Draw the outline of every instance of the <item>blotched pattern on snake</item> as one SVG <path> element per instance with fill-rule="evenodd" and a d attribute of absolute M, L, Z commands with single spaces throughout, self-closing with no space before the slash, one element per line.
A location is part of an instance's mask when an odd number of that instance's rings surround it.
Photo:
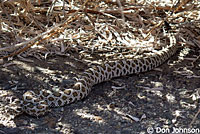
<path fill-rule="evenodd" d="M 136 73 L 149 71 L 150 70 L 160 65 L 164 62 L 176 52 L 176 40 L 173 34 L 169 34 L 170 44 L 165 47 L 161 50 L 148 56 L 144 57 L 129 59 L 124 59 L 116 61 L 108 62 L 98 65 L 94 67 L 90 68 L 84 72 L 74 85 L 73 87 L 69 89 L 65 89 L 64 91 L 53 91 L 49 90 L 33 91 L 27 91 L 27 92 L 23 94 L 23 100 L 21 101 L 20 102 L 22 106 L 23 111 L 24 111 L 29 114 L 34 116 L 38 116 L 43 115 L 48 111 L 49 107 L 56 107 L 66 105 L 78 100 L 80 100 L 88 95 L 91 90 L 92 86 L 98 83 L 117 77 Z"/>

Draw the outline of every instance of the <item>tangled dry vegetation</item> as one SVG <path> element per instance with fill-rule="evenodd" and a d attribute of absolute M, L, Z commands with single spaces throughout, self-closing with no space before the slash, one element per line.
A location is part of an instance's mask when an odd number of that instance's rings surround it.
<path fill-rule="evenodd" d="M 160 36 L 164 21 L 168 22 L 178 34 L 179 38 L 183 45 L 190 45 L 199 47 L 199 36 L 198 32 L 199 26 L 199 4 L 197 0 L 171 1 L 159 2 L 161 1 L 137 1 L 136 4 L 134 0 L 130 1 L 122 0 L 124 1 L 110 1 L 112 0 L 98 1 L 89 0 L 83 1 L 79 0 L 75 1 L 71 0 L 65 2 L 61 0 L 50 1 L 14 0 L 4 0 L 0 6 L 1 23 L 0 24 L 1 31 L 0 46 L 1 44 L 0 53 L 1 59 L 4 58 L 11 60 L 13 56 L 18 56 L 24 60 L 31 61 L 26 57 L 31 56 L 41 59 L 41 58 L 45 59 L 52 55 L 68 55 L 72 52 L 79 52 L 79 58 L 88 58 L 87 56 L 96 52 L 106 52 L 107 54 L 104 58 L 112 57 L 120 52 L 124 52 L 127 56 L 126 50 L 131 50 L 132 52 L 145 51 L 147 50 L 155 44 L 160 44 L 157 40 Z"/>
<path fill-rule="evenodd" d="M 89 61 L 101 62 L 105 60 L 116 59 L 127 57 L 131 57 L 147 51 L 151 51 L 155 48 L 157 49 L 161 48 L 160 43 L 162 40 L 163 27 L 170 25 L 178 38 L 178 45 L 188 46 L 194 48 L 192 49 L 200 48 L 200 2 L 197 0 L 178 0 L 160 1 L 153 0 L 149 1 L 143 0 L 135 1 L 137 0 L 69 0 L 67 1 L 61 0 L 2 0 L 0 4 L 0 62 L 4 67 L 12 64 L 12 59 L 16 57 L 27 62 L 34 62 L 28 57 L 32 57 L 43 60 L 53 56 L 68 56 L 85 62 Z M 166 25 L 163 24 L 167 21 Z"/>

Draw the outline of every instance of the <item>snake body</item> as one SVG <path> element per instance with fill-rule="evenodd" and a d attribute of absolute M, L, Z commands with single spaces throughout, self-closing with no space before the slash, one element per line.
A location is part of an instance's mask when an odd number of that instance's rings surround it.
<path fill-rule="evenodd" d="M 77 81 L 72 88 L 62 90 L 58 91 L 45 90 L 37 91 L 28 91 L 23 94 L 23 99 L 21 102 L 23 109 L 23 111 L 29 114 L 29 115 L 38 116 L 43 115 L 47 112 L 48 112 L 50 107 L 58 107 L 66 105 L 81 99 L 87 96 L 91 90 L 92 86 L 98 83 L 117 77 L 136 73 L 149 71 L 156 67 L 160 65 L 173 55 L 176 51 L 176 40 L 173 34 L 170 34 L 169 36 L 170 42 L 170 44 L 163 48 L 159 51 L 148 56 L 144 57 L 129 59 L 125 59 L 109 62 L 103 63 L 103 64 L 92 67 L 83 72 L 81 76 Z"/>

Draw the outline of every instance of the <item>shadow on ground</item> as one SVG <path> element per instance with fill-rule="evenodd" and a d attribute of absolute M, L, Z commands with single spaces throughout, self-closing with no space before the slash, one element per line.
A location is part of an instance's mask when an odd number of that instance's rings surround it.
<path fill-rule="evenodd" d="M 26 114 L 22 114 L 14 118 L 14 126 L 5 124 L 0 126 L 0 133 L 4 134 L 19 133 L 23 134 L 42 133 L 52 134 L 57 133 L 65 134 L 63 133 L 86 134 L 84 133 L 127 134 L 145 133 L 148 127 L 170 128 L 170 131 L 174 127 L 188 128 L 199 108 L 199 100 L 197 95 L 199 91 L 199 76 L 200 62 L 198 59 L 191 67 L 191 63 L 187 60 L 179 61 L 177 53 L 169 61 L 153 71 L 116 78 L 111 80 L 94 86 L 92 91 L 87 98 L 72 104 L 59 108 L 53 108 L 49 114 L 39 118 L 35 118 Z M 79 73 L 86 68 L 86 65 L 77 63 L 65 57 L 53 57 L 46 60 L 41 60 L 33 59 L 33 63 L 26 62 L 18 59 L 13 60 L 12 64 L 0 68 L 0 90 L 12 92 L 12 95 L 21 98 L 23 93 L 29 90 L 39 90 L 43 88 L 47 89 L 58 88 L 65 88 L 73 84 L 73 78 Z M 192 128 L 200 128 L 200 121 L 198 117 L 191 125 Z M 197 51 L 187 55 L 188 57 L 200 54 Z M 120 87 L 120 89 L 114 88 L 116 87 Z"/>

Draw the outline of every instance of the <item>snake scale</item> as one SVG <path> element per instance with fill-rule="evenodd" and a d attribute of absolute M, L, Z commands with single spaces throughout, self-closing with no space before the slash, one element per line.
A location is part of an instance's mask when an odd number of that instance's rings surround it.
<path fill-rule="evenodd" d="M 103 64 L 92 67 L 83 72 L 81 76 L 77 81 L 72 88 L 57 91 L 45 90 L 44 89 L 39 91 L 28 91 L 23 94 L 23 98 L 24 99 L 20 100 L 20 105 L 22 105 L 22 111 L 27 113 L 30 115 L 35 116 L 39 116 L 43 115 L 47 112 L 48 112 L 50 107 L 58 107 L 66 105 L 81 99 L 87 96 L 91 90 L 92 86 L 96 84 L 110 79 L 116 77 L 132 74 L 141 72 L 145 72 L 151 70 L 156 67 L 160 65 L 173 55 L 176 51 L 176 40 L 173 34 L 169 34 L 168 36 L 170 40 L 170 44 L 163 48 L 161 50 L 150 55 L 138 58 L 128 59 L 123 59 L 115 61 L 103 63 Z"/>

